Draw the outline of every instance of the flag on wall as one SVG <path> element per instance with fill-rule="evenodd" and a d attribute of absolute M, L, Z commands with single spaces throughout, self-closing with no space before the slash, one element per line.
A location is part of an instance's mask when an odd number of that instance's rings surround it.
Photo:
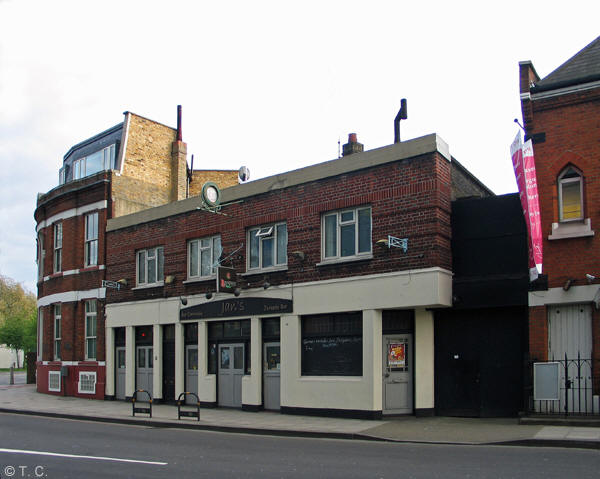
<path fill-rule="evenodd" d="M 533 147 L 530 139 L 523 144 L 521 138 L 521 133 L 519 132 L 512 144 L 510 150 L 519 193 L 527 228 L 528 238 L 529 262 L 529 271 L 530 281 L 534 281 L 542 271 L 542 263 L 543 257 L 541 221 Z"/>

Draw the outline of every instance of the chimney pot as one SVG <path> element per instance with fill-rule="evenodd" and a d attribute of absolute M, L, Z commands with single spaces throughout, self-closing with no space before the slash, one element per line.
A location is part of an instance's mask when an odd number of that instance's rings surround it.
<path fill-rule="evenodd" d="M 355 153 L 364 152 L 364 145 L 358 142 L 356 133 L 350 133 L 348 136 L 348 143 L 342 146 L 342 156 L 346 156 Z"/>

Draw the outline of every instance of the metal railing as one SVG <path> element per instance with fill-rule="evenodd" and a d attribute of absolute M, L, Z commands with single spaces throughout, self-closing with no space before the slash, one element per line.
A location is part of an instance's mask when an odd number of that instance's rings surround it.
<path fill-rule="evenodd" d="M 580 415 L 600 415 L 600 408 L 598 392 L 600 391 L 600 380 L 594 376 L 594 359 L 581 358 L 579 354 L 574 358 L 568 358 L 566 354 L 563 359 L 550 359 L 546 361 L 527 361 L 526 365 L 525 388 L 526 410 L 528 414 L 573 416 Z M 558 395 L 556 399 L 535 399 L 534 390 L 534 366 L 537 362 L 545 364 L 558 363 Z"/>

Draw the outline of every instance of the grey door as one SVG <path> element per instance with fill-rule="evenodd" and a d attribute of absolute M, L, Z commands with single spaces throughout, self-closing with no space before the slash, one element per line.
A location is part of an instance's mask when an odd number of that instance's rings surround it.
<path fill-rule="evenodd" d="M 280 409 L 280 342 L 270 342 L 264 344 L 263 355 L 263 405 L 265 409 L 276 410 Z"/>
<path fill-rule="evenodd" d="M 186 355 L 185 359 L 186 363 L 186 376 L 185 391 L 194 393 L 194 394 L 198 395 L 198 345 L 188 345 L 186 348 Z M 196 404 L 196 396 L 186 395 L 186 402 L 190 404 Z"/>
<path fill-rule="evenodd" d="M 115 395 L 116 399 L 124 400 L 126 397 L 125 386 L 126 388 L 126 366 L 125 357 L 126 359 L 125 347 L 118 347 L 115 349 L 116 363 L 116 386 Z"/>
<path fill-rule="evenodd" d="M 218 372 L 218 402 L 219 406 L 230 407 L 241 407 L 242 403 L 242 378 L 244 374 L 244 344 L 220 344 L 218 348 L 219 367 Z"/>
<path fill-rule="evenodd" d="M 148 391 L 152 397 L 153 393 L 153 350 L 152 346 L 138 346 L 136 349 L 136 389 L 142 389 Z M 140 395 L 140 399 L 146 400 L 145 395 Z"/>
<path fill-rule="evenodd" d="M 383 335 L 383 414 L 411 414 L 413 411 L 413 395 L 412 334 L 398 334 L 396 335 Z"/>

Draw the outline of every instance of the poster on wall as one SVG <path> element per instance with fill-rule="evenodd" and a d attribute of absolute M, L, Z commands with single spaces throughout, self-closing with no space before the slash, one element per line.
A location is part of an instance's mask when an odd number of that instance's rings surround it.
<path fill-rule="evenodd" d="M 406 367 L 406 343 L 389 343 L 388 346 L 388 367 L 395 368 L 402 368 Z"/>

